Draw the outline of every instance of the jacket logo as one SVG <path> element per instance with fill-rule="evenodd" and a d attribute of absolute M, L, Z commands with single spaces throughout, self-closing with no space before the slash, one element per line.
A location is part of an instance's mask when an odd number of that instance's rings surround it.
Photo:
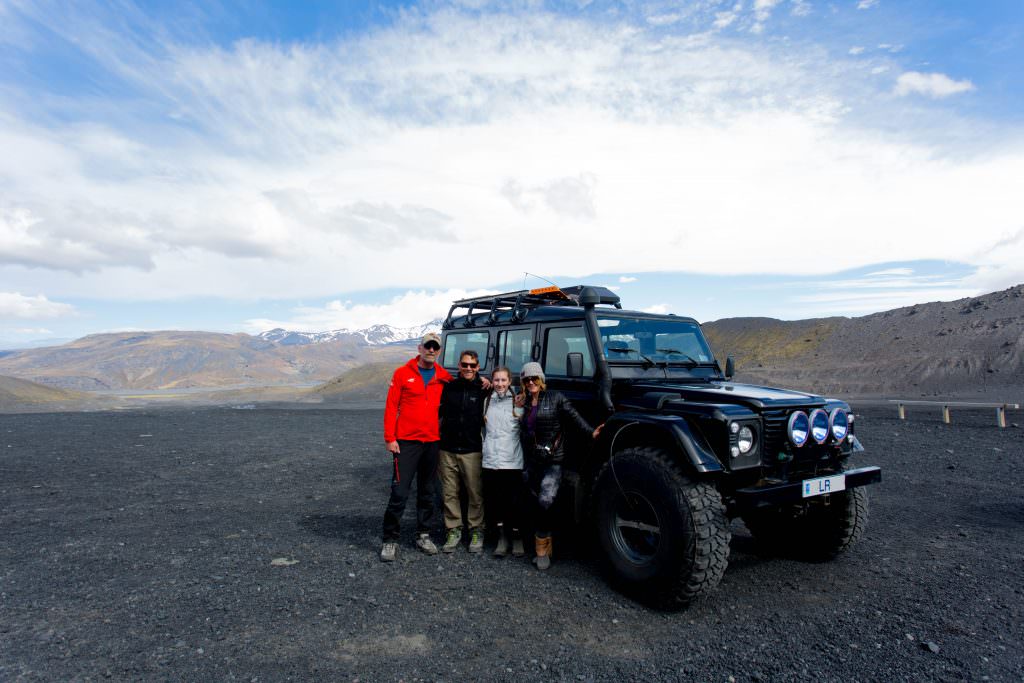
<path fill-rule="evenodd" d="M 415 378 L 409 378 L 408 377 L 407 382 L 413 383 L 411 382 L 415 382 Z"/>

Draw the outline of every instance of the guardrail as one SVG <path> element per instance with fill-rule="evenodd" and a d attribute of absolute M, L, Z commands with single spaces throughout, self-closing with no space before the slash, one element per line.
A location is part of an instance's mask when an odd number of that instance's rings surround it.
<path fill-rule="evenodd" d="M 905 405 L 919 405 L 942 406 L 943 423 L 951 424 L 950 407 L 962 408 L 994 408 L 996 412 L 997 425 L 1001 428 L 1006 428 L 1006 409 L 1019 409 L 1021 405 L 1014 403 L 959 402 L 892 399 L 888 402 L 897 404 L 899 419 L 906 420 Z"/>

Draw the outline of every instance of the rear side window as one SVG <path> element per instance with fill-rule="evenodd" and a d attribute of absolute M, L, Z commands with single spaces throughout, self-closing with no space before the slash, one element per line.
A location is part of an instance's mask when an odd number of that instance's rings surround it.
<path fill-rule="evenodd" d="M 474 332 L 460 332 L 447 334 L 444 340 L 444 348 L 442 364 L 445 368 L 456 368 L 463 351 L 472 350 L 478 354 L 481 370 L 487 369 L 487 349 L 489 338 L 488 331 L 476 331 Z"/>
<path fill-rule="evenodd" d="M 544 370 L 547 375 L 563 376 L 567 374 L 567 353 L 578 352 L 583 355 L 584 365 L 584 376 L 588 377 L 594 375 L 594 364 L 583 326 L 575 326 L 571 327 L 549 328 L 546 333 L 545 358 Z"/>
<path fill-rule="evenodd" d="M 512 330 L 503 330 L 499 332 L 497 346 L 497 366 L 508 366 L 512 373 L 518 373 L 524 363 L 529 362 L 531 358 L 533 343 L 533 332 L 532 328 Z"/>

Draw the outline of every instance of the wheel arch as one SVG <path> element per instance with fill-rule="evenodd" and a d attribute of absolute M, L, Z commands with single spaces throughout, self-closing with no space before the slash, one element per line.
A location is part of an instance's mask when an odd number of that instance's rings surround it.
<path fill-rule="evenodd" d="M 600 450 L 602 458 L 595 464 L 597 469 L 614 454 L 633 447 L 655 447 L 662 450 L 676 461 L 688 476 L 702 477 L 723 472 L 724 468 L 700 433 L 693 430 L 683 416 L 629 412 L 617 414 L 607 420 L 601 434 Z"/>

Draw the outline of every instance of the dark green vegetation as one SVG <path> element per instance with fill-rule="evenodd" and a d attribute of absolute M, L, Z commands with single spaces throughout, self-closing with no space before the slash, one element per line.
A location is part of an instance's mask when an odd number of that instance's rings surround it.
<path fill-rule="evenodd" d="M 1024 431 L 994 428 L 989 412 L 966 412 L 948 427 L 933 413 L 900 423 L 892 410 L 860 412 L 857 429 L 873 462 L 886 468 L 886 480 L 870 490 L 871 525 L 857 546 L 825 565 L 764 556 L 739 521 L 732 522 L 731 561 L 718 589 L 682 613 L 654 611 L 620 595 L 603 581 L 591 554 L 565 534 L 556 539 L 555 564 L 543 575 L 524 560 L 466 554 L 426 557 L 413 549 L 411 505 L 397 562 L 388 566 L 377 559 L 390 462 L 381 445 L 380 411 L 172 410 L 0 416 L 0 537 L 0 680 L 365 680 L 532 680 L 879 681 L 1022 680 L 1024 661 L 1020 624 L 1024 622 L 1024 513 L 1021 502 Z"/>

